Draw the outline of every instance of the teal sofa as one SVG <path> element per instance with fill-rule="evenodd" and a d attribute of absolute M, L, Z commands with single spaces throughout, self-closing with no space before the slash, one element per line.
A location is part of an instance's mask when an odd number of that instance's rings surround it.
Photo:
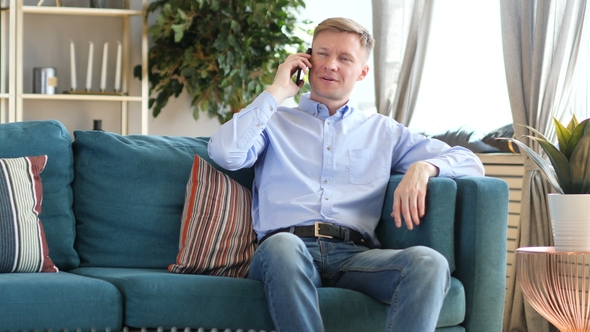
<path fill-rule="evenodd" d="M 52 259 L 61 271 L 57 273 L 30 273 L 0 274 L 0 331 L 59 331 L 66 330 L 97 331 L 146 328 L 151 329 L 193 328 L 269 331 L 274 329 L 261 283 L 253 280 L 201 275 L 172 274 L 166 268 L 176 260 L 185 190 L 195 153 L 209 160 L 206 150 L 207 138 L 124 135 L 95 131 L 74 131 L 74 139 L 58 121 L 34 121 L 16 123 L 0 124 L 0 158 L 40 155 L 48 155 L 47 165 L 42 175 L 44 199 L 41 217 Z M 429 182 L 426 214 L 420 226 L 412 231 L 395 228 L 390 215 L 393 191 L 402 176 L 392 174 L 378 232 L 382 245 L 387 248 L 401 248 L 419 244 L 433 247 L 447 257 L 452 271 L 452 285 L 439 318 L 437 331 L 500 332 L 504 307 L 508 192 L 506 183 L 497 179 L 482 177 L 468 177 L 456 179 L 434 178 Z M 383 331 L 388 307 L 361 293 L 336 288 L 320 288 L 319 292 L 321 309 L 327 331 Z M 251 186 L 252 169 L 228 173 L 245 186 Z"/>

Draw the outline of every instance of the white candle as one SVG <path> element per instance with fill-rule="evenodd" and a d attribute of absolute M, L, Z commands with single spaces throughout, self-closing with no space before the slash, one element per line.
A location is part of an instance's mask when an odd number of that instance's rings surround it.
<path fill-rule="evenodd" d="M 101 75 L 100 91 L 105 91 L 106 85 L 106 69 L 108 61 L 108 43 L 107 41 L 104 45 L 103 50 L 102 68 Z"/>
<path fill-rule="evenodd" d="M 122 54 L 121 43 L 117 42 L 118 44 L 117 49 L 116 68 L 115 79 L 114 88 L 115 92 L 119 92 L 120 90 L 121 69 L 121 60 Z"/>
<path fill-rule="evenodd" d="M 91 90 L 92 74 L 93 53 L 93 42 L 90 42 L 89 46 L 88 65 L 87 71 L 86 86 L 86 90 L 89 91 Z"/>
<path fill-rule="evenodd" d="M 73 41 L 70 41 L 70 49 L 71 69 L 71 91 L 75 91 L 77 87 L 76 76 L 76 72 L 75 53 L 75 49 Z"/>

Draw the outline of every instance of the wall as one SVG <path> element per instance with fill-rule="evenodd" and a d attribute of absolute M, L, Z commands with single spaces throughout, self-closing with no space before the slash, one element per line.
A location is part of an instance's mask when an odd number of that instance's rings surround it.
<path fill-rule="evenodd" d="M 94 88 L 99 86 L 103 43 L 108 41 L 111 51 L 120 37 L 120 20 L 112 18 L 32 15 L 27 13 L 24 22 L 26 41 L 24 47 L 24 92 L 32 92 L 32 68 L 39 66 L 57 67 L 59 82 L 58 91 L 68 90 L 70 86 L 70 72 L 69 45 L 70 39 L 76 43 L 77 73 L 78 87 L 83 86 L 86 79 L 86 69 L 88 53 L 88 41 L 92 40 L 95 46 L 93 84 Z M 117 104 L 104 102 L 54 101 L 28 101 L 24 102 L 24 120 L 47 119 L 60 119 L 72 133 L 76 129 L 91 129 L 93 119 L 103 119 L 103 130 L 119 132 L 120 117 Z M 209 135 L 219 126 L 218 121 L 201 114 L 198 120 L 193 119 L 189 95 L 183 92 L 177 99 L 171 99 L 157 118 L 150 117 L 149 126 L 149 134 L 194 136 Z M 351 17 L 372 31 L 371 6 L 369 1 L 345 0 L 332 0 L 314 1 L 308 0 L 306 8 L 299 13 L 301 19 L 309 19 L 317 23 L 326 18 L 334 16 Z M 374 106 L 374 78 L 371 71 L 368 77 L 359 83 L 351 98 L 352 104 L 366 108 Z M 130 134 L 140 133 L 139 103 L 130 103 Z M 138 37 L 132 40 L 132 61 L 134 65 L 140 63 L 140 53 L 141 45 Z M 131 18 L 132 35 L 138 36 L 141 32 L 141 18 Z M 88 0 L 61 0 L 65 6 L 88 6 Z M 108 71 L 111 82 L 115 69 L 114 52 L 110 52 Z M 140 88 L 138 80 L 132 79 L 131 94 L 137 94 Z M 140 8 L 141 0 L 129 0 L 133 9 Z M 117 0 L 107 0 L 107 6 L 116 7 L 121 2 Z M 26 5 L 36 5 L 38 0 L 24 0 Z M 46 0 L 44 5 L 55 5 L 54 0 Z M 153 21 L 155 17 L 150 17 L 149 21 Z M 112 87 L 112 81 L 106 88 Z"/>

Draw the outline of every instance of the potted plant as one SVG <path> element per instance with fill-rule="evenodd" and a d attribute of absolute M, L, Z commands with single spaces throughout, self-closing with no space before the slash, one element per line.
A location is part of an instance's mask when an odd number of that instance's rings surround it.
<path fill-rule="evenodd" d="M 554 121 L 558 142 L 557 148 L 538 131 L 529 126 L 525 126 L 535 134 L 526 136 L 539 143 L 548 159 L 543 158 L 521 141 L 513 140 L 520 148 L 520 150 L 533 160 L 557 192 L 548 196 L 549 209 L 552 222 L 553 232 L 556 249 L 560 251 L 590 251 L 590 133 L 589 118 L 579 123 L 574 115 L 572 119 L 566 127 L 554 117 Z"/>
<path fill-rule="evenodd" d="M 274 1 L 258 0 L 158 0 L 150 3 L 147 13 L 158 12 L 155 24 L 149 26 L 149 33 L 152 38 L 152 45 L 149 51 L 148 66 L 150 93 L 149 107 L 153 109 L 153 116 L 157 117 L 171 96 L 177 97 L 185 88 L 192 98 L 193 115 L 196 120 L 201 110 L 222 123 L 230 119 L 233 114 L 251 102 L 272 82 L 276 68 L 289 54 L 307 49 L 301 37 L 309 34 L 296 19 L 297 9 L 306 7 L 303 0 L 278 0 Z M 141 78 L 141 66 L 135 66 L 135 77 Z"/>

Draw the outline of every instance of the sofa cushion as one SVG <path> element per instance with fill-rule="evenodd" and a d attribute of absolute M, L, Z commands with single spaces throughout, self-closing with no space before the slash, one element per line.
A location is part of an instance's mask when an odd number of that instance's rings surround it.
<path fill-rule="evenodd" d="M 217 170 L 199 156 L 195 156 L 190 178 L 187 184 L 184 207 L 182 217 L 179 251 L 176 262 L 168 267 L 169 271 L 175 273 L 188 273 L 235 277 L 246 277 L 257 242 L 257 238 L 252 226 L 251 212 L 252 196 L 250 190 L 242 186 L 227 175 Z"/>
<path fill-rule="evenodd" d="M 40 174 L 46 166 L 47 156 L 34 156 L 30 157 L 10 158 L 0 159 L 0 241 L 2 245 L 0 249 L 0 273 L 25 272 L 59 272 L 49 256 L 49 252 L 42 224 L 39 218 L 43 198 L 42 183 Z"/>
<path fill-rule="evenodd" d="M 79 328 L 83 331 L 90 331 L 91 327 L 98 331 L 105 331 L 107 327 L 114 331 L 120 331 L 122 324 L 122 297 L 116 287 L 109 283 L 99 279 L 85 277 L 65 272 L 56 273 L 0 274 L 0 287 L 1 291 L 0 302 L 0 331 L 75 331 Z"/>
<path fill-rule="evenodd" d="M 161 268 L 165 269 L 176 260 L 185 192 L 195 154 L 209 161 L 206 139 L 199 138 L 141 135 L 122 136 L 117 134 L 97 131 L 75 131 L 73 147 L 75 162 L 75 179 L 73 185 L 75 197 L 74 209 L 77 221 L 76 246 L 83 266 Z M 250 187 L 253 176 L 251 169 L 229 174 Z"/>
<path fill-rule="evenodd" d="M 70 135 L 64 126 L 56 121 L 32 121 L 0 124 L 0 158 L 12 158 L 30 156 L 48 155 L 47 163 L 42 174 L 43 192 L 42 213 L 38 216 L 42 221 L 51 257 L 56 266 L 62 270 L 78 267 L 79 262 L 78 255 L 74 249 L 75 231 L 75 221 L 72 206 L 73 195 L 71 185 L 73 178 L 73 157 L 71 147 L 72 142 Z"/>
<path fill-rule="evenodd" d="M 199 275 L 176 274 L 170 273 L 166 270 L 150 269 L 107 268 L 79 268 L 70 272 L 102 279 L 112 283 L 119 289 L 124 298 L 125 324 L 131 327 L 162 328 L 185 327 L 212 329 L 242 329 L 246 331 L 250 329 L 272 331 L 274 327 L 270 316 L 262 282 L 249 279 Z M 321 311 L 327 331 L 352 332 L 384 331 L 389 306 L 358 292 L 345 289 L 324 287 L 318 289 Z M 465 295 L 460 282 L 452 277 L 450 290 L 445 299 L 439 320 L 438 327 L 457 325 L 462 322 L 465 314 Z"/>

